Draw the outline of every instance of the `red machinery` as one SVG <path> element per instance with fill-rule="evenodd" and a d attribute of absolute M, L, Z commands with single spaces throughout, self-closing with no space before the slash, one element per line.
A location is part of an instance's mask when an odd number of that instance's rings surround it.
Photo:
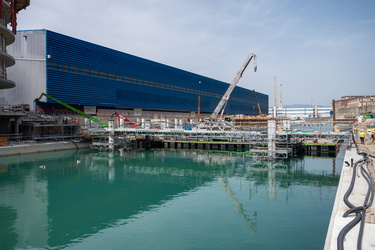
<path fill-rule="evenodd" d="M 138 125 L 132 122 L 131 121 L 120 114 L 116 112 L 113 114 L 116 115 L 118 118 L 118 124 L 120 124 L 120 120 L 122 120 L 127 123 L 131 125 L 131 128 L 138 128 Z"/>
<path fill-rule="evenodd" d="M 5 2 L 8 2 L 10 7 L 10 16 L 11 20 L 10 21 L 12 27 L 12 31 L 15 35 L 16 34 L 17 20 L 17 13 L 21 10 L 26 9 L 26 7 L 30 5 L 30 0 L 8 0 Z M 2 0 L 0 2 L 0 18 L 3 18 L 4 12 L 4 5 Z"/>

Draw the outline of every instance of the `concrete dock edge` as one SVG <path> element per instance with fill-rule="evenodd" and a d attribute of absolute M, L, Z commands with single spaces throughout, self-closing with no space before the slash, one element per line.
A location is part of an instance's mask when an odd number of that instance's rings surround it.
<path fill-rule="evenodd" d="M 89 148 L 90 146 L 90 142 L 77 142 L 68 141 L 64 142 L 58 142 L 38 143 L 24 144 L 10 145 L 2 147 L 0 147 L 0 157 L 3 156 L 14 155 L 32 153 L 55 151 L 74 149 L 81 148 Z"/>
<path fill-rule="evenodd" d="M 349 187 L 351 182 L 353 171 L 352 173 L 353 168 L 346 165 L 345 161 L 350 163 L 352 158 L 355 163 L 362 158 L 358 155 L 355 148 L 348 149 L 345 155 L 340 178 L 338 187 L 327 233 L 324 249 L 327 250 L 333 250 L 337 249 L 337 239 L 340 232 L 355 216 L 353 213 L 344 219 L 343 214 L 350 208 L 344 203 L 343 198 Z M 368 184 L 359 172 L 357 170 L 357 175 L 353 191 L 349 197 L 349 201 L 356 206 L 364 205 L 363 204 L 368 188 Z M 375 224 L 369 223 L 365 223 L 362 244 L 362 249 L 375 249 Z M 344 240 L 344 249 L 357 249 L 357 241 L 360 223 L 359 223 L 348 232 Z M 374 204 L 370 207 L 374 209 Z"/>

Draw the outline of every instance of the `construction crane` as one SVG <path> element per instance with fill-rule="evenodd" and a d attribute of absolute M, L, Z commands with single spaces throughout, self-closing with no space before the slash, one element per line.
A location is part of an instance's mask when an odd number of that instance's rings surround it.
<path fill-rule="evenodd" d="M 40 99 L 44 96 L 50 99 L 75 112 L 93 121 L 98 123 L 102 126 L 108 127 L 108 124 L 98 119 L 83 112 L 61 101 L 51 96 L 44 93 L 41 93 L 40 97 L 34 100 L 36 101 L 40 101 Z"/>
<path fill-rule="evenodd" d="M 237 74 L 230 85 L 210 117 L 210 120 L 214 121 L 221 110 L 221 114 L 223 114 L 226 105 L 232 92 L 237 84 L 241 78 L 243 74 L 243 73 L 249 64 L 252 59 L 254 58 L 254 72 L 256 72 L 257 68 L 257 66 L 255 64 L 255 59 L 256 55 L 252 53 L 251 53 L 245 62 L 243 66 Z"/>

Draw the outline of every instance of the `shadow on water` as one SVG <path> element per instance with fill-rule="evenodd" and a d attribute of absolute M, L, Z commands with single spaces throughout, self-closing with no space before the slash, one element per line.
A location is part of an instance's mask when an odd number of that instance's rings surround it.
<path fill-rule="evenodd" d="M 251 183 L 248 193 L 249 199 L 257 194 L 259 189 L 265 189 L 269 200 L 278 199 L 278 195 L 284 195 L 283 199 L 289 200 L 288 196 L 293 194 L 295 186 L 326 187 L 337 187 L 341 167 L 336 167 L 336 158 L 330 158 L 331 166 L 322 165 L 322 161 L 313 161 L 317 158 L 296 158 L 271 162 L 256 160 L 247 156 L 246 154 L 175 150 L 125 151 L 123 155 L 116 153 L 106 153 L 89 150 L 72 151 L 32 154 L 4 158 L 0 166 L 0 196 L 5 198 L 0 201 L 1 232 L 6 232 L 7 237 L 1 237 L 0 244 L 8 248 L 43 247 L 62 248 L 73 244 L 79 240 L 97 233 L 120 222 L 127 223 L 145 212 L 152 211 L 178 197 L 185 196 L 198 190 L 218 184 L 232 203 L 232 207 L 247 225 L 248 231 L 255 233 L 258 229 L 258 211 L 247 212 L 235 190 L 236 180 Z"/>

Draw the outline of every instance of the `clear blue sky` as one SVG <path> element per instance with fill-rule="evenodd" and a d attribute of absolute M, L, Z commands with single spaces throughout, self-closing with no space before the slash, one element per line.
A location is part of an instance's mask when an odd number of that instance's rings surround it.
<path fill-rule="evenodd" d="M 44 28 L 100 45 L 230 83 L 250 53 L 256 53 L 258 70 L 255 74 L 250 68 L 245 72 L 238 86 L 256 90 L 269 95 L 269 104 L 273 107 L 274 93 L 274 76 L 276 76 L 278 89 L 277 93 L 279 101 L 279 84 L 283 85 L 283 104 L 299 104 L 330 105 L 332 100 L 348 95 L 375 95 L 374 64 L 375 52 L 375 0 L 318 0 L 312 1 L 290 0 L 188 0 L 114 0 L 110 1 L 96 0 L 85 1 L 75 0 L 31 0 L 30 6 L 18 14 L 18 30 Z"/>

